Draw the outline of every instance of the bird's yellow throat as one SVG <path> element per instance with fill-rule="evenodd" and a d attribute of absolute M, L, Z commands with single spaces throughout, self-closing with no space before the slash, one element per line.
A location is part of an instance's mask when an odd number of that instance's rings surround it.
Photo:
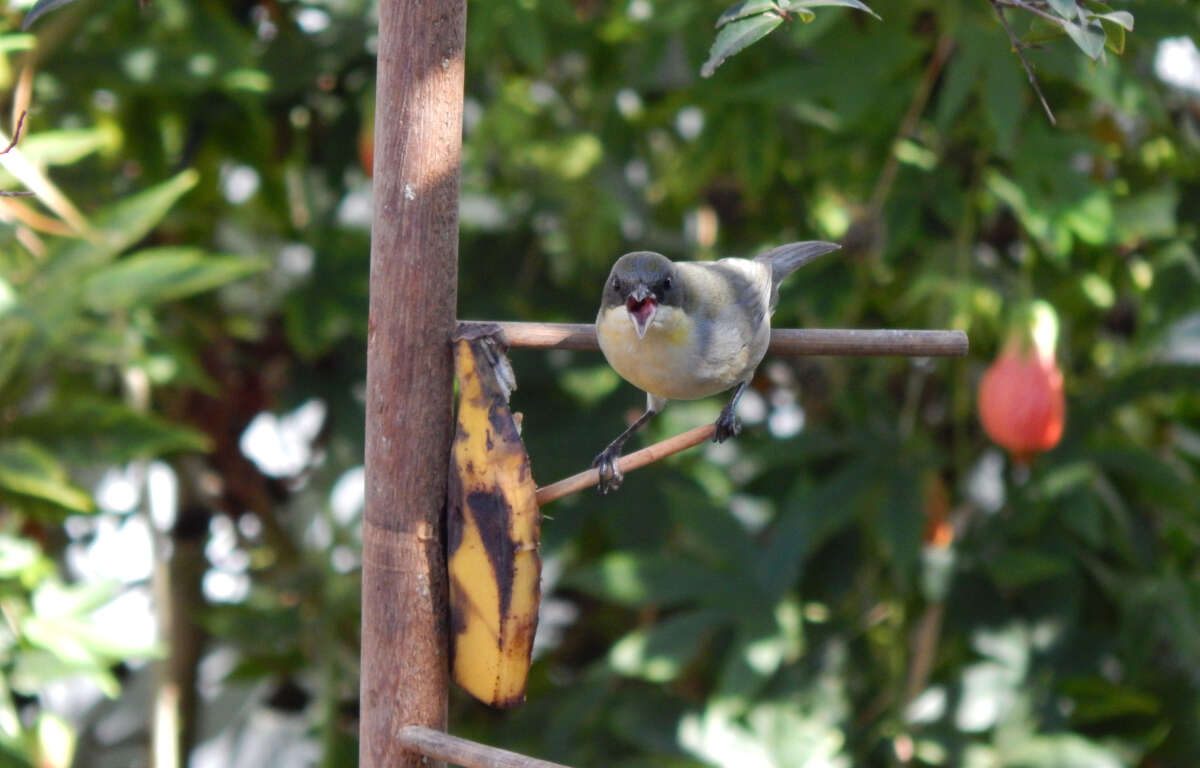
<path fill-rule="evenodd" d="M 696 388 L 687 373 L 692 363 L 690 356 L 694 347 L 693 322 L 681 308 L 659 305 L 653 322 L 640 340 L 624 306 L 609 307 L 601 311 L 596 324 L 597 335 L 602 351 L 612 367 L 625 379 L 646 392 L 669 399 L 693 399 L 709 395 L 716 391 L 710 387 Z"/>

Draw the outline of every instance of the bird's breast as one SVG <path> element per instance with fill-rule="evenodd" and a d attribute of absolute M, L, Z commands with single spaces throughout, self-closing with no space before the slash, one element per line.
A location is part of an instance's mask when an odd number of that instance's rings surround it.
<path fill-rule="evenodd" d="M 639 339 L 626 310 L 621 306 L 602 309 L 597 319 L 596 328 L 600 348 L 611 366 L 626 380 L 650 394 L 669 399 L 698 399 L 724 391 L 742 379 L 747 362 L 739 355 L 715 365 L 703 353 L 704 333 L 681 308 L 660 305 L 653 321 L 643 338 Z"/>

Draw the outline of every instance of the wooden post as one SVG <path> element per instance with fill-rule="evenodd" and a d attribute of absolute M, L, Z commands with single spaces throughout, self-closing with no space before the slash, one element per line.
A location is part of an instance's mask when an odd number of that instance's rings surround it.
<path fill-rule="evenodd" d="M 430 766 L 428 759 L 406 749 L 396 738 L 403 726 L 416 725 L 445 731 L 448 685 L 446 585 L 442 517 L 447 480 L 453 386 L 450 338 L 455 326 L 457 267 L 457 221 L 464 74 L 465 0 L 380 0 L 375 133 L 374 216 L 372 238 L 366 396 L 366 498 L 363 533 L 360 723 L 360 764 L 365 768 Z"/>

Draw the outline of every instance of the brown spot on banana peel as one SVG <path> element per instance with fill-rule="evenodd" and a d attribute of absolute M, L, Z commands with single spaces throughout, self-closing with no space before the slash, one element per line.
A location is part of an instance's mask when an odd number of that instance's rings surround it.
<path fill-rule="evenodd" d="M 507 443 L 520 443 L 520 437 L 517 432 L 515 422 L 506 402 L 492 402 L 488 408 L 488 418 L 498 438 Z"/>
<path fill-rule="evenodd" d="M 493 570 L 499 591 L 500 613 L 502 621 L 508 614 L 511 603 L 514 569 L 514 557 L 518 544 L 512 539 L 511 520 L 511 508 L 498 488 L 490 492 L 476 491 L 467 494 L 466 507 L 480 532 L 481 538 Z"/>
<path fill-rule="evenodd" d="M 458 635 L 466 632 L 468 623 L 467 618 L 473 608 L 465 588 L 456 577 L 451 576 L 450 580 L 451 584 L 450 592 L 452 603 L 450 631 L 452 635 Z M 451 665 L 454 659 L 455 644 L 451 643 Z"/>

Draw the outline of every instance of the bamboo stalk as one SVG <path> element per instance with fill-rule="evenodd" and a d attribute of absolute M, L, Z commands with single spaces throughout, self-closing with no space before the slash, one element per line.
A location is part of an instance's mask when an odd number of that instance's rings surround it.
<path fill-rule="evenodd" d="M 874 329 L 813 329 L 772 329 L 768 354 L 788 356 L 814 355 L 865 356 L 965 356 L 969 349 L 968 337 L 963 331 L 950 330 Z M 532 322 L 497 322 L 511 348 L 597 350 L 598 346 L 594 326 L 589 324 L 540 323 Z M 483 325 L 479 321 L 459 321 L 460 333 L 467 326 Z"/>
<path fill-rule="evenodd" d="M 640 468 L 711 439 L 715 428 L 713 424 L 707 424 L 661 441 L 618 459 L 617 465 L 620 472 L 625 473 Z M 598 484 L 599 480 L 598 469 L 592 468 L 538 489 L 536 493 L 536 500 L 540 506 Z"/>
<path fill-rule="evenodd" d="M 529 757 L 513 752 L 484 745 L 421 726 L 407 726 L 400 729 L 397 740 L 400 745 L 409 750 L 437 760 L 441 760 L 468 768 L 568 768 L 560 764 Z"/>

